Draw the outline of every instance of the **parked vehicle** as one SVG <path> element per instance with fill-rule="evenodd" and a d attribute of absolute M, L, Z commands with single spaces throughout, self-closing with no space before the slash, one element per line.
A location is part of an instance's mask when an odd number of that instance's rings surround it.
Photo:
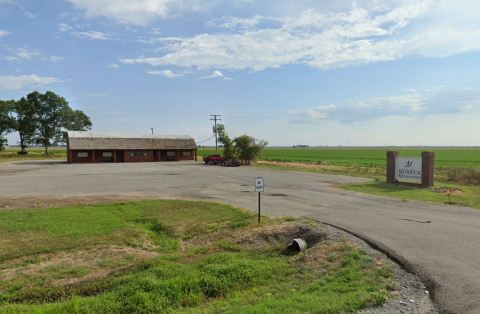
<path fill-rule="evenodd" d="M 233 159 L 226 160 L 221 156 L 217 154 L 213 154 L 215 155 L 210 155 L 203 158 L 205 164 L 221 165 L 227 167 L 236 167 L 241 165 L 241 163 L 237 160 L 239 159 L 231 158 Z"/>
<path fill-rule="evenodd" d="M 215 165 L 219 164 L 223 164 L 225 163 L 225 159 L 221 156 L 217 154 L 213 154 L 215 155 L 210 155 L 203 158 L 205 164 L 211 164 Z"/>

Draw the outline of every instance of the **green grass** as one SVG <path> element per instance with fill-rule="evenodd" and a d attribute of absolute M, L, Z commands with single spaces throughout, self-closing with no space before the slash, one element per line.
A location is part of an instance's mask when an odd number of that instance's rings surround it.
<path fill-rule="evenodd" d="M 480 187 L 474 186 L 444 183 L 438 183 L 432 188 L 422 188 L 400 185 L 388 184 L 384 182 L 372 182 L 374 183 L 362 184 L 341 185 L 340 187 L 347 190 L 381 196 L 385 196 L 407 200 L 412 200 L 437 203 L 448 204 L 449 200 L 445 189 L 449 188 L 456 192 L 451 194 L 450 199 L 451 204 L 465 206 L 475 208 L 480 208 Z"/>
<path fill-rule="evenodd" d="M 0 211 L 0 261 L 11 258 L 74 248 L 95 244 L 126 244 L 136 246 L 144 233 L 153 236 L 153 240 L 170 248 L 175 248 L 176 242 L 172 237 L 188 238 L 200 234 L 212 232 L 227 227 L 233 228 L 247 225 L 253 221 L 249 214 L 236 210 L 226 205 L 202 202 L 174 201 L 147 201 L 126 203 L 90 205 L 53 208 Z"/>
<path fill-rule="evenodd" d="M 27 148 L 28 154 L 24 155 L 20 155 L 17 153 L 21 149 L 18 147 L 8 147 L 8 148 L 0 152 L 0 163 L 5 162 L 21 161 L 36 160 L 66 160 L 67 156 L 66 152 L 66 148 L 58 147 L 50 147 L 48 151 L 49 151 L 49 155 L 47 157 L 45 154 L 44 148 L 39 147 L 35 147 Z"/>
<path fill-rule="evenodd" d="M 280 312 L 325 313 L 353 312 L 364 307 L 383 303 L 394 287 L 391 267 L 377 265 L 362 251 L 346 243 L 326 244 L 326 258 L 311 266 L 304 263 L 302 256 L 291 256 L 269 247 L 253 249 L 236 243 L 234 232 L 244 234 L 257 227 L 256 218 L 253 214 L 222 204 L 202 202 L 165 200 L 39 209 L 0 211 L 0 313 L 194 313 L 217 312 L 250 313 L 276 313 Z M 138 249 L 156 254 L 141 261 L 130 255 L 116 256 L 84 255 L 107 247 Z M 109 268 L 114 270 L 109 276 L 88 280 L 76 280 Z M 260 226 L 287 223 L 286 220 L 265 218 Z M 81 257 L 82 264 L 75 264 L 76 259 L 64 260 L 76 254 Z M 66 281 L 72 283 L 61 285 L 57 283 Z M 17 268 L 15 276 L 10 275 Z"/>
<path fill-rule="evenodd" d="M 408 156 L 421 156 L 421 151 L 434 151 L 436 155 L 435 161 L 437 167 L 480 167 L 480 148 L 448 148 L 444 147 L 410 148 L 389 148 L 385 147 L 359 148 L 352 147 L 338 148 L 328 147 L 330 148 L 267 148 L 263 150 L 260 160 L 314 163 L 322 162 L 334 165 L 377 165 L 381 166 L 386 164 L 386 153 L 389 149 L 399 151 L 399 155 Z M 201 148 L 198 155 L 205 156 L 214 153 L 214 149 L 210 148 Z"/>

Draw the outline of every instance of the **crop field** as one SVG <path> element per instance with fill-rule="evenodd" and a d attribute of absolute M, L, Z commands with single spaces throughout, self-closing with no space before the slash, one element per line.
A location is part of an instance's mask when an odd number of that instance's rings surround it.
<path fill-rule="evenodd" d="M 421 152 L 426 150 L 430 151 L 434 151 L 436 156 L 435 161 L 437 167 L 480 167 L 480 148 L 451 148 L 441 147 L 437 148 L 433 147 L 423 148 L 395 148 L 377 147 L 367 148 L 363 147 L 359 148 L 353 147 L 338 148 L 329 147 L 327 148 L 267 148 L 263 150 L 260 160 L 283 162 L 322 163 L 336 165 L 357 165 L 368 166 L 372 165 L 381 166 L 385 166 L 386 162 L 386 152 L 389 150 L 397 150 L 400 156 L 421 156 Z M 200 148 L 199 155 L 204 156 L 214 153 L 215 150 L 211 148 Z"/>
<path fill-rule="evenodd" d="M 381 304 L 398 288 L 394 278 L 392 265 L 386 260 L 373 258 L 352 243 L 338 240 L 326 240 L 320 225 L 288 219 L 269 219 L 265 216 L 261 224 L 257 224 L 255 215 L 233 207 L 216 203 L 169 200 L 154 200 L 122 203 L 0 211 L 0 313 L 206 313 L 221 312 L 264 313 L 297 312 L 346 313 L 370 306 Z M 310 239 L 319 239 L 301 254 L 289 254 L 285 252 L 286 243 L 298 235 L 299 223 Z"/>

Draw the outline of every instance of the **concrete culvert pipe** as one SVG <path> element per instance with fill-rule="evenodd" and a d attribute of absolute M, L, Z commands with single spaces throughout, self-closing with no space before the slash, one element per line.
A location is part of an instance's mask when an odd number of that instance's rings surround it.
<path fill-rule="evenodd" d="M 306 249 L 307 248 L 307 244 L 306 241 L 300 238 L 295 238 L 288 244 L 287 248 L 289 251 L 293 251 L 300 252 Z"/>

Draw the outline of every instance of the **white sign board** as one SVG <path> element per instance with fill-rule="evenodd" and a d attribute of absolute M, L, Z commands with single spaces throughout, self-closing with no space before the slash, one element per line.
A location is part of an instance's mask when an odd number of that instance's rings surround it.
<path fill-rule="evenodd" d="M 396 157 L 395 166 L 395 179 L 399 181 L 421 181 L 422 177 L 422 158 L 414 157 Z"/>
<path fill-rule="evenodd" d="M 262 177 L 257 177 L 255 180 L 255 192 L 264 192 L 264 178 Z"/>

